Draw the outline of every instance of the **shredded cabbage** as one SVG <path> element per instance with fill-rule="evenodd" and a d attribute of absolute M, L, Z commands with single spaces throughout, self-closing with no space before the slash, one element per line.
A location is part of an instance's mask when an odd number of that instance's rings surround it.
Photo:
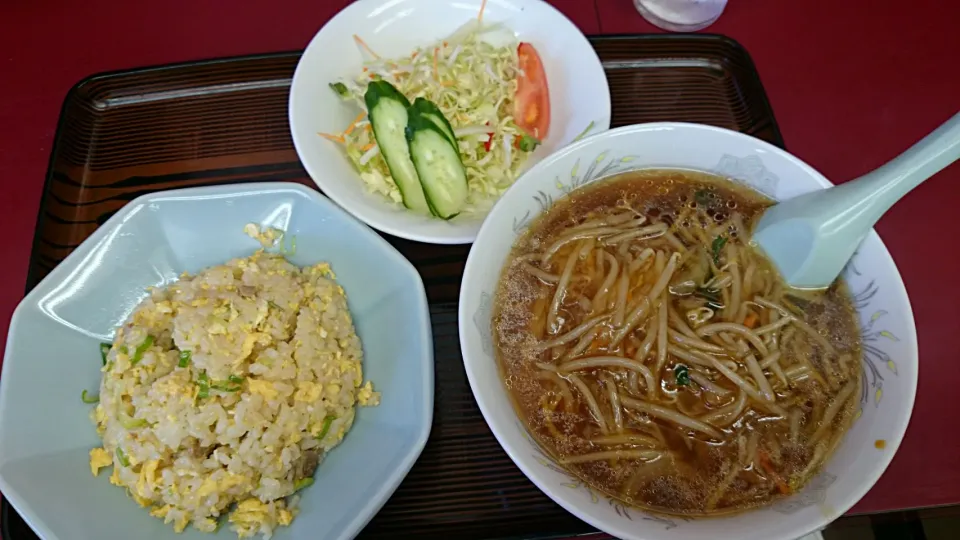
<path fill-rule="evenodd" d="M 367 57 L 362 72 L 355 80 L 334 82 L 330 85 L 345 100 L 365 109 L 363 96 L 369 81 L 378 78 L 391 82 L 411 103 L 418 97 L 423 97 L 437 104 L 457 134 L 461 158 L 467 174 L 468 192 L 465 212 L 485 211 L 513 184 L 533 148 L 519 149 L 515 144 L 524 134 L 512 117 L 519 70 L 516 37 L 512 34 L 494 44 L 486 37 L 500 27 L 471 20 L 447 38 L 427 47 L 419 48 L 406 58 L 389 60 L 378 57 L 359 40 L 362 53 Z M 362 120 L 350 125 L 342 135 L 346 153 L 369 190 L 387 197 L 396 203 L 401 203 L 401 195 L 378 148 L 368 120 Z"/>

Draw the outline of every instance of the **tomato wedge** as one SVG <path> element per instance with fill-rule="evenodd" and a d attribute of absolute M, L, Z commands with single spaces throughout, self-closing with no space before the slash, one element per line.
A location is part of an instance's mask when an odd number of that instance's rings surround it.
<path fill-rule="evenodd" d="M 514 110 L 515 123 L 528 134 L 541 141 L 547 137 L 550 125 L 550 104 L 548 84 L 541 58 L 532 44 L 521 41 L 518 47 L 519 66 L 522 72 L 518 77 L 518 85 L 515 97 Z"/>

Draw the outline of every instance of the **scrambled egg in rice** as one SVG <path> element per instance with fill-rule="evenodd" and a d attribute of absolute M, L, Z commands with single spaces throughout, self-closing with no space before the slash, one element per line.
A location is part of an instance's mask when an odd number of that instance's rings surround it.
<path fill-rule="evenodd" d="M 189 524 L 204 532 L 216 531 L 224 519 L 241 538 L 261 534 L 268 539 L 276 527 L 289 525 L 297 514 L 295 492 L 313 483 L 313 474 L 327 452 L 341 441 L 353 423 L 356 405 L 375 406 L 380 397 L 362 377 L 362 352 L 342 290 L 327 263 L 299 269 L 280 255 L 259 251 L 249 258 L 237 259 L 183 278 L 165 289 L 153 289 L 124 326 L 118 329 L 103 366 L 100 400 L 92 414 L 104 447 L 90 450 L 90 471 L 96 476 L 102 467 L 114 467 L 109 482 L 126 489 L 135 501 L 180 532 Z M 265 245 L 277 238 L 261 238 Z"/>

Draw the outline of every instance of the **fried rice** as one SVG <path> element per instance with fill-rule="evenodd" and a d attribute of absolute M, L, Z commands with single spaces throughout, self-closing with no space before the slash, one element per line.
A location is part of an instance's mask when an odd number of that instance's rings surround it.
<path fill-rule="evenodd" d="M 339 444 L 353 423 L 356 405 L 377 405 L 380 397 L 362 377 L 362 351 L 344 295 L 327 263 L 299 269 L 279 255 L 260 250 L 249 258 L 237 259 L 183 278 L 164 289 L 153 289 L 117 332 L 104 361 L 99 403 L 92 414 L 104 445 L 91 451 L 90 467 L 95 476 L 101 467 L 113 467 L 110 483 L 125 488 L 136 502 L 180 532 L 188 525 L 210 533 L 227 524 L 242 538 L 259 534 L 269 539 L 276 527 L 289 525 L 297 513 L 295 493 L 312 483 L 314 472 L 328 451 Z"/>

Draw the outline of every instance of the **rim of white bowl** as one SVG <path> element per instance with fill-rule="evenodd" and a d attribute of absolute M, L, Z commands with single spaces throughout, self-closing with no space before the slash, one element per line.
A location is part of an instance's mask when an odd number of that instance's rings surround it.
<path fill-rule="evenodd" d="M 743 133 L 708 125 L 678 122 L 653 122 L 620 127 L 590 136 L 564 147 L 527 170 L 502 196 L 491 210 L 481 227 L 466 262 L 458 304 L 458 330 L 461 337 L 461 352 L 470 387 L 486 422 L 500 445 L 525 476 L 556 503 L 582 520 L 602 531 L 620 538 L 643 540 L 636 531 L 621 526 L 617 523 L 597 518 L 584 511 L 564 493 L 548 485 L 540 476 L 540 470 L 532 468 L 508 439 L 506 434 L 499 424 L 490 420 L 492 416 L 489 398 L 481 392 L 479 379 L 472 366 L 482 361 L 479 353 L 468 350 L 462 337 L 467 332 L 472 316 L 463 312 L 464 299 L 475 292 L 473 284 L 480 266 L 487 263 L 481 251 L 490 233 L 490 221 L 504 218 L 498 214 L 508 212 L 503 202 L 515 194 L 521 184 L 529 181 L 553 163 L 588 146 L 603 138 L 615 138 L 641 132 L 670 129 L 700 130 L 717 133 L 749 142 L 790 161 L 803 170 L 825 190 L 834 184 L 801 159 L 786 151 L 767 142 Z M 904 315 L 909 323 L 906 327 L 911 356 L 918 361 L 906 385 L 904 399 L 907 406 L 901 408 L 902 419 L 893 439 L 887 439 L 887 447 L 892 451 L 882 453 L 868 478 L 862 478 L 837 507 L 836 518 L 824 516 L 806 527 L 795 527 L 784 532 L 783 540 L 792 540 L 820 530 L 852 508 L 876 483 L 888 467 L 902 442 L 911 419 L 915 401 L 919 372 L 918 342 L 912 308 L 904 282 L 894 259 L 877 233 L 872 228 L 870 234 L 876 235 L 880 247 L 889 259 L 891 264 L 897 293 L 903 296 L 906 309 Z M 744 516 L 754 510 L 746 510 Z"/>
<path fill-rule="evenodd" d="M 311 179 L 323 193 L 327 197 L 342 209 L 374 229 L 405 239 L 433 244 L 449 245 L 466 244 L 474 242 L 485 218 L 492 212 L 492 208 L 484 213 L 478 213 L 474 216 L 476 220 L 453 229 L 464 229 L 463 233 L 452 232 L 446 236 L 406 230 L 403 223 L 397 224 L 389 219 L 382 219 L 367 210 L 368 204 L 352 204 L 333 190 L 325 191 L 322 181 L 316 179 L 324 177 L 321 170 L 303 158 L 302 141 L 298 141 L 297 128 L 298 122 L 294 115 L 293 104 L 303 64 L 302 60 L 313 48 L 325 28 L 336 23 L 341 18 L 346 18 L 354 10 L 368 9 L 367 4 L 383 2 L 381 0 L 357 0 L 341 10 L 318 30 L 308 44 L 298 62 L 291 82 L 288 100 L 288 119 L 291 135 L 298 158 Z M 565 20 L 576 32 L 577 40 L 591 52 L 603 75 L 603 84 L 606 88 L 606 105 L 607 115 L 601 120 L 605 125 L 596 125 L 597 129 L 609 130 L 612 106 L 608 82 L 602 68 L 602 62 L 584 33 L 564 14 L 549 3 L 542 1 L 535 1 L 539 9 L 544 9 Z M 540 161 L 550 159 L 549 154 Z M 505 196 L 506 192 L 497 201 Z"/>

